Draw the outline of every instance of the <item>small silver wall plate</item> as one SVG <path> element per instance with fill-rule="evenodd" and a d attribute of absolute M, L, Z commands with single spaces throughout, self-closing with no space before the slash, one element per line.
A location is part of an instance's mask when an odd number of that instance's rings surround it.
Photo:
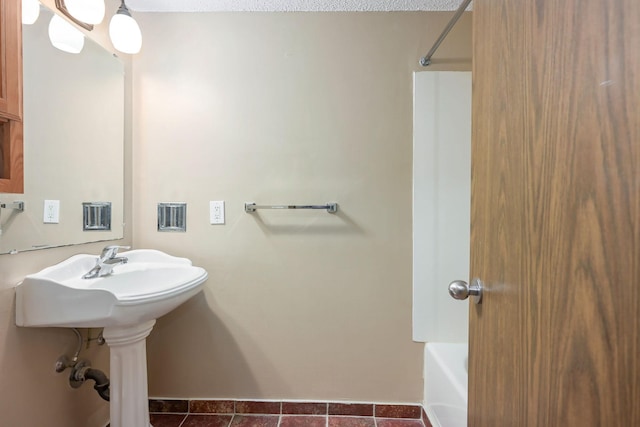
<path fill-rule="evenodd" d="M 83 202 L 83 231 L 111 231 L 111 202 Z"/>
<path fill-rule="evenodd" d="M 172 202 L 170 203 L 158 203 L 158 231 L 163 232 L 186 232 L 186 203 L 180 203 Z"/>

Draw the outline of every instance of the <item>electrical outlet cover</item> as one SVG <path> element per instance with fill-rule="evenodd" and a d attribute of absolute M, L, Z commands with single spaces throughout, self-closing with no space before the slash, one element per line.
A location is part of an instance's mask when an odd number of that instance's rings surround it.
<path fill-rule="evenodd" d="M 210 201 L 210 224 L 224 224 L 225 222 L 224 201 Z"/>
<path fill-rule="evenodd" d="M 45 200 L 44 204 L 43 223 L 59 223 L 60 207 L 60 200 Z"/>

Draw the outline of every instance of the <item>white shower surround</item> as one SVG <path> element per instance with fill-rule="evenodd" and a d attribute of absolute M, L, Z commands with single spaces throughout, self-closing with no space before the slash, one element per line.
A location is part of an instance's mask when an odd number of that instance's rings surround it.
<path fill-rule="evenodd" d="M 149 12 L 216 12 L 239 11 L 280 12 L 325 12 L 358 11 L 368 12 L 383 11 L 450 11 L 457 10 L 463 0 L 329 0 L 325 1 L 311 0 L 128 0 L 127 5 L 132 11 Z"/>
<path fill-rule="evenodd" d="M 454 280 L 469 280 L 471 171 L 471 95 L 472 83 L 471 72 L 433 71 L 414 72 L 414 139 L 413 162 L 413 337 L 416 342 L 468 342 L 468 322 L 469 302 L 455 300 L 448 295 L 448 284 Z"/>

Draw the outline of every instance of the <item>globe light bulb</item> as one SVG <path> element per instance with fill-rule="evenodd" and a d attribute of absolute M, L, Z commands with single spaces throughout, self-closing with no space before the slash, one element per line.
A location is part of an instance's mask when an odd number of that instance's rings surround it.
<path fill-rule="evenodd" d="M 28 25 L 34 24 L 39 17 L 40 9 L 40 4 L 38 0 L 22 0 L 22 23 Z"/>
<path fill-rule="evenodd" d="M 124 2 L 123 2 L 115 15 L 111 19 L 109 26 L 109 34 L 114 48 L 121 52 L 129 54 L 135 54 L 140 51 L 142 43 L 142 37 L 140 29 L 137 23 L 132 17 Z"/>
<path fill-rule="evenodd" d="M 82 51 L 84 44 L 84 35 L 76 28 L 74 26 L 58 15 L 54 15 L 50 22 L 48 30 L 50 40 L 53 46 L 63 51 L 76 54 Z"/>

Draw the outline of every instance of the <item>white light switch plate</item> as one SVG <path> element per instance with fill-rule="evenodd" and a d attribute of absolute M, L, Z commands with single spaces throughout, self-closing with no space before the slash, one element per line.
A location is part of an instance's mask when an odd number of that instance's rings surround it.
<path fill-rule="evenodd" d="M 44 204 L 43 223 L 59 223 L 60 205 L 60 200 L 45 200 Z"/>
<path fill-rule="evenodd" d="M 210 224 L 224 224 L 225 222 L 224 201 L 210 201 Z"/>

